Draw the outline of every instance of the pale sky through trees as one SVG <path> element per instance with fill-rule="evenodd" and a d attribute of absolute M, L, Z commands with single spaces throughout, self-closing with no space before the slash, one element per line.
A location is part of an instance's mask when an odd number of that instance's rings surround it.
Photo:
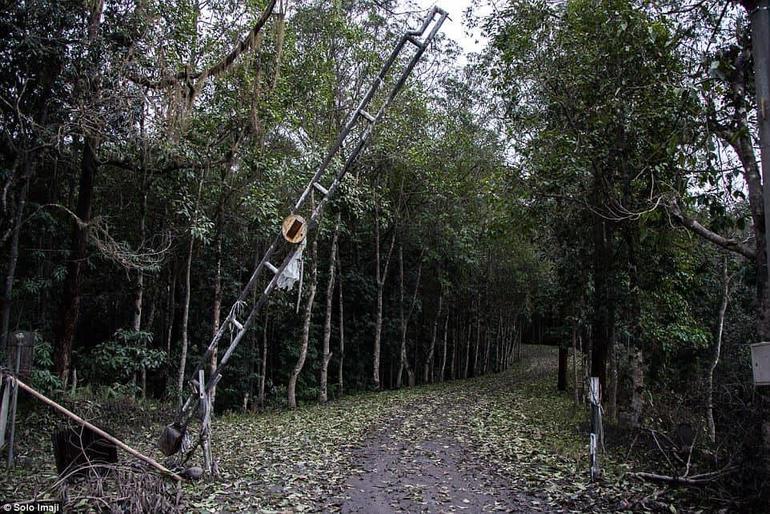
<path fill-rule="evenodd" d="M 475 53 L 481 51 L 486 43 L 486 38 L 482 37 L 478 28 L 474 29 L 470 35 L 465 33 L 468 31 L 464 17 L 465 11 L 474 4 L 482 3 L 482 6 L 474 6 L 475 13 L 484 16 L 492 9 L 483 2 L 478 2 L 478 0 L 418 0 L 418 4 L 427 10 L 434 5 L 438 5 L 449 13 L 450 20 L 445 23 L 442 30 L 446 35 L 457 42 L 465 53 Z"/>

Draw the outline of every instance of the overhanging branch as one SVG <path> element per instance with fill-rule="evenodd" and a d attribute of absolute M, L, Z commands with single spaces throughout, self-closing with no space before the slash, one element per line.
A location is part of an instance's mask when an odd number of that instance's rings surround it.
<path fill-rule="evenodd" d="M 250 50 L 254 45 L 257 35 L 263 27 L 271 15 L 276 4 L 277 0 L 271 0 L 262 14 L 248 34 L 223 58 L 217 63 L 206 69 L 192 72 L 188 71 L 179 72 L 174 75 L 163 77 L 157 80 L 150 79 L 145 77 L 133 76 L 129 77 L 132 81 L 143 86 L 155 89 L 159 89 L 183 82 L 189 83 L 199 79 L 205 79 L 210 77 L 214 77 L 228 70 L 241 54 Z"/>
<path fill-rule="evenodd" d="M 712 243 L 725 249 L 739 254 L 749 259 L 755 259 L 756 252 L 738 240 L 722 236 L 701 225 L 698 221 L 685 215 L 681 210 L 676 201 L 672 201 L 667 205 L 667 209 L 670 215 L 681 225 L 702 238 Z"/>

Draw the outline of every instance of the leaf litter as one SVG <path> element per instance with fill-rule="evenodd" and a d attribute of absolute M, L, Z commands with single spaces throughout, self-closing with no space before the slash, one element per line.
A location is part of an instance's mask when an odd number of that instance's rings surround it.
<path fill-rule="evenodd" d="M 394 512 L 694 512 L 680 492 L 625 478 L 630 466 L 611 453 L 603 455 L 604 479 L 596 484 L 588 480 L 587 436 L 582 429 L 587 413 L 574 406 L 568 395 L 554 391 L 556 358 L 552 348 L 529 347 L 523 360 L 507 372 L 397 391 L 358 394 L 322 405 L 308 405 L 293 411 L 279 411 L 262 414 L 228 414 L 214 419 L 212 449 L 220 471 L 219 479 L 185 483 L 182 498 L 184 512 L 253 512 L 276 513 L 327 512 L 363 513 Z M 0 477 L 0 496 L 13 499 L 30 498 L 55 476 L 49 448 L 41 441 L 34 441 L 34 464 Z M 163 423 L 162 415 L 125 428 L 126 441 L 160 460 L 154 441 Z"/>

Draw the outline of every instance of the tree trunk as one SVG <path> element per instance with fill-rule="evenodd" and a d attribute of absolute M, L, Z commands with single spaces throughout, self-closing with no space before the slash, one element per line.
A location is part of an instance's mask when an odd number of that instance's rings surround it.
<path fill-rule="evenodd" d="M 450 369 L 450 380 L 455 380 L 457 367 L 456 368 L 457 352 L 457 344 L 458 340 L 457 335 L 457 326 L 455 325 L 453 329 L 452 344 L 452 355 Z"/>
<path fill-rule="evenodd" d="M 566 391 L 567 376 L 568 350 L 566 346 L 560 344 L 558 351 L 558 370 L 557 391 Z"/>
<path fill-rule="evenodd" d="M 761 170 L 764 186 L 770 175 L 770 50 L 768 46 L 770 39 L 770 15 L 768 11 L 770 4 L 767 0 L 758 0 L 756 7 L 749 12 L 750 20 L 752 47 L 752 61 L 754 65 L 754 88 L 756 97 L 758 134 L 759 132 Z M 770 340 L 770 288 L 768 284 L 768 265 L 767 244 L 770 237 L 770 225 L 766 225 L 766 213 L 770 206 L 768 202 L 770 196 L 763 194 L 762 201 L 756 201 L 758 214 L 755 218 L 755 230 L 757 242 L 758 295 L 760 299 L 759 335 L 761 341 Z M 749 140 L 751 132 L 747 131 L 741 138 Z M 743 83 L 740 93 L 747 95 L 746 87 Z M 759 183 L 759 170 L 752 171 Z M 756 169 L 756 159 L 751 155 L 753 166 Z M 764 194 L 762 187 L 753 187 L 759 191 Z M 756 218 L 762 218 L 758 225 Z M 753 147 L 749 145 L 753 152 Z"/>
<path fill-rule="evenodd" d="M 344 366 L 345 347 L 344 334 L 344 312 L 343 289 L 340 249 L 338 248 L 337 255 L 338 291 L 339 303 L 339 346 L 338 369 L 338 393 L 339 397 L 342 397 L 344 393 L 344 378 L 343 374 Z"/>
<path fill-rule="evenodd" d="M 397 373 L 396 384 L 396 389 L 400 389 L 402 386 L 402 374 L 405 366 L 409 366 L 406 349 L 406 326 L 404 308 L 404 281 L 403 258 L 403 246 L 399 244 L 399 309 L 400 331 L 401 336 L 400 340 L 399 363 L 399 369 Z"/>
<path fill-rule="evenodd" d="M 4 348 L 7 335 L 10 329 L 10 318 L 12 299 L 13 286 L 14 284 L 19 253 L 19 242 L 24 211 L 26 203 L 31 175 L 32 165 L 28 155 L 25 152 L 23 167 L 24 170 L 21 178 L 23 182 L 22 186 L 19 191 L 16 202 L 16 209 L 14 219 L 8 259 L 3 286 L 1 319 L 0 334 L 0 348 Z"/>
<path fill-rule="evenodd" d="M 390 264 L 390 258 L 393 253 L 393 248 L 396 243 L 396 232 L 394 231 L 390 241 L 390 245 L 383 270 L 380 266 L 381 257 L 380 252 L 380 227 L 378 211 L 379 206 L 375 210 L 375 221 L 374 225 L 375 235 L 375 245 L 377 292 L 377 312 L 375 317 L 374 334 L 374 355 L 372 369 L 372 379 L 375 389 L 380 389 L 380 347 L 382 339 L 382 297 L 385 290 L 385 280 L 388 275 L 388 268 Z"/>
<path fill-rule="evenodd" d="M 439 297 L 438 310 L 434 321 L 431 342 L 427 358 L 424 367 L 424 383 L 432 382 L 432 374 L 434 357 L 436 340 L 438 332 L 438 324 L 442 312 L 443 290 L 442 290 Z"/>
<path fill-rule="evenodd" d="M 476 320 L 476 336 L 474 352 L 473 367 L 472 372 L 474 377 L 478 375 L 478 362 L 479 352 L 481 341 L 481 315 L 479 311 Z M 480 308 L 480 301 L 478 304 Z"/>
<path fill-rule="evenodd" d="M 134 290 L 133 307 L 132 320 L 131 327 L 133 331 L 137 332 L 141 330 L 142 313 L 142 308 L 144 292 L 144 272 L 140 269 L 136 271 L 136 282 Z M 143 243 L 146 236 L 146 222 L 147 200 L 147 194 L 145 190 L 142 193 L 142 201 L 140 210 L 139 237 L 140 245 Z"/>
<path fill-rule="evenodd" d="M 150 296 L 148 312 L 146 318 L 143 313 L 143 317 L 145 320 L 144 325 L 146 330 L 154 333 L 153 328 L 157 313 L 157 302 L 159 293 L 158 288 L 156 282 L 153 282 L 152 292 Z"/>
<path fill-rule="evenodd" d="M 329 265 L 329 277 L 327 287 L 325 321 L 324 325 L 322 357 L 319 388 L 319 403 L 326 403 L 328 398 L 327 388 L 328 376 L 328 368 L 332 355 L 330 348 L 332 310 L 334 295 L 336 256 L 340 222 L 340 213 L 337 214 L 331 247 L 331 251 Z"/>
<path fill-rule="evenodd" d="M 593 266 L 594 288 L 594 315 L 592 335 L 591 376 L 599 377 L 600 387 L 600 394 L 603 398 L 606 388 L 607 378 L 606 374 L 608 350 L 613 338 L 614 328 L 614 307 L 610 292 L 610 277 L 613 261 L 613 252 L 611 232 L 607 221 L 598 214 L 594 214 L 593 229 Z"/>
<path fill-rule="evenodd" d="M 449 313 L 447 313 L 445 318 L 443 338 L 443 345 L 442 358 L 440 370 L 439 381 L 442 382 L 445 380 L 445 370 L 447 359 L 447 351 L 448 329 Z"/>
<path fill-rule="evenodd" d="M 81 170 L 77 205 L 75 212 L 77 218 L 72 234 L 71 253 L 66 268 L 66 276 L 63 285 L 58 317 L 54 331 L 54 359 L 55 369 L 60 379 L 66 385 L 70 372 L 73 344 L 80 306 L 82 275 L 87 257 L 88 234 L 94 196 L 94 182 L 99 163 L 96 154 L 100 142 L 95 136 L 85 136 L 81 160 Z"/>
<path fill-rule="evenodd" d="M 189 311 L 191 295 L 191 271 L 194 243 L 194 238 L 191 233 L 188 246 L 185 267 L 185 294 L 182 308 L 181 331 L 181 349 L 179 361 L 177 381 L 177 391 L 180 403 L 183 401 L 184 391 L 184 385 L 186 374 L 185 372 L 188 348 L 188 333 Z"/>
<path fill-rule="evenodd" d="M 176 276 L 177 272 L 176 265 L 176 259 L 171 264 L 171 268 L 169 272 L 169 282 L 167 285 L 168 296 L 167 301 L 167 315 L 166 350 L 166 357 L 170 363 L 171 351 L 171 344 L 172 340 L 176 306 L 175 305 L 176 281 Z"/>
<path fill-rule="evenodd" d="M 465 354 L 463 375 L 462 378 L 467 380 L 469 372 L 470 353 L 470 349 L 472 338 L 472 322 L 468 324 L 467 338 L 465 348 Z"/>
<path fill-rule="evenodd" d="M 617 342 L 614 336 L 610 343 L 609 355 L 611 379 L 609 389 L 608 407 L 607 410 L 608 418 L 614 422 L 617 422 L 617 408 L 618 386 L 619 375 L 618 371 L 617 350 Z"/>
<path fill-rule="evenodd" d="M 401 337 L 399 370 L 398 370 L 396 382 L 396 388 L 401 388 L 402 384 L 402 373 L 405 368 L 408 376 L 408 383 L 410 387 L 415 385 L 414 371 L 410 365 L 407 353 L 407 337 L 408 323 L 414 309 L 416 302 L 421 275 L 423 253 L 420 254 L 420 258 L 414 291 L 408 312 L 404 312 L 404 294 L 405 290 L 404 279 L 403 254 L 403 246 L 399 245 L 399 266 L 400 288 L 400 300 L 399 304 L 400 320 L 400 333 Z"/>
<path fill-rule="evenodd" d="M 131 328 L 135 333 L 141 331 L 144 291 L 144 275 L 143 270 L 139 269 L 135 271 L 137 275 L 133 303 L 133 312 Z M 146 190 L 143 186 L 142 197 L 142 201 L 140 211 L 140 218 L 139 245 L 143 244 L 146 234 L 146 225 L 147 195 Z M 140 373 L 141 395 L 142 400 L 146 398 L 146 368 L 141 365 Z"/>
<path fill-rule="evenodd" d="M 631 408 L 630 419 L 629 421 L 631 428 L 638 428 L 641 426 L 642 414 L 642 408 L 643 404 L 642 395 L 644 388 L 644 363 L 642 349 L 635 348 L 631 357 L 631 367 L 632 389 Z"/>
<path fill-rule="evenodd" d="M 572 349 L 573 357 L 572 361 L 573 367 L 573 388 L 574 404 L 576 407 L 579 403 L 579 382 L 577 354 L 577 325 L 573 323 L 572 332 Z"/>
<path fill-rule="evenodd" d="M 212 313 L 212 339 L 219 330 L 221 322 L 221 309 L 223 300 L 222 277 L 223 244 L 225 229 L 224 224 L 225 204 L 225 176 L 222 177 L 221 184 L 222 191 L 220 192 L 215 219 L 216 228 L 214 244 L 215 256 Z M 212 377 L 216 373 L 218 350 L 216 346 L 211 353 L 208 364 L 207 376 Z M 210 394 L 210 400 L 213 409 L 216 396 L 216 387 L 212 387 Z M 205 352 L 208 346 L 206 340 L 202 340 L 202 351 Z"/>
<path fill-rule="evenodd" d="M 375 200 L 375 235 L 376 279 L 377 286 L 376 305 L 375 328 L 375 335 L 373 349 L 373 364 L 372 377 L 374 389 L 378 391 L 381 387 L 380 380 L 380 364 L 381 342 L 383 315 L 383 298 L 385 281 L 387 276 L 387 272 L 395 242 L 395 230 L 393 234 L 383 268 L 381 254 L 381 240 L 379 222 L 379 199 Z"/>
<path fill-rule="evenodd" d="M 712 350 L 712 357 L 709 365 L 707 377 L 707 419 L 709 438 L 713 444 L 716 440 L 716 432 L 713 411 L 713 397 L 714 373 L 720 359 L 725 317 L 729 299 L 730 278 L 728 272 L 727 259 L 723 260 L 722 289 L 721 301 L 718 315 L 717 332 L 714 346 Z"/>
<path fill-rule="evenodd" d="M 297 408 L 296 395 L 296 385 L 299 375 L 303 369 L 307 354 L 309 343 L 311 319 L 313 306 L 316 292 L 318 279 L 317 274 L 317 232 L 311 246 L 311 275 L 307 300 L 305 309 L 300 350 L 297 362 L 290 375 L 287 390 L 288 407 L 292 409 Z"/>
<path fill-rule="evenodd" d="M 83 142 L 78 197 L 75 213 L 77 217 L 72 235 L 71 252 L 66 268 L 66 273 L 59 308 L 59 314 L 54 327 L 54 364 L 55 370 L 65 386 L 69 377 L 74 338 L 80 308 L 82 274 L 87 256 L 88 235 L 94 197 L 94 183 L 99 164 L 97 155 L 101 138 L 94 134 L 85 134 Z M 103 0 L 97 0 L 91 4 L 87 32 L 87 39 L 90 46 L 98 36 L 104 4 Z M 92 97 L 96 97 L 98 90 L 98 65 L 95 61 L 96 52 L 87 56 L 91 63 L 87 68 L 94 73 L 89 78 Z"/>
<path fill-rule="evenodd" d="M 259 378 L 259 384 L 258 405 L 260 410 L 264 409 L 266 400 L 265 393 L 266 377 L 268 358 L 268 332 L 269 320 L 268 311 L 266 307 L 265 313 L 262 342 L 261 364 Z"/>

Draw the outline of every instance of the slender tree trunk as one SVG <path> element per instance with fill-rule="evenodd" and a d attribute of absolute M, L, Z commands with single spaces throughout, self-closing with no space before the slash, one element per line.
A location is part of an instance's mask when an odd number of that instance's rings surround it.
<path fill-rule="evenodd" d="M 404 295 L 405 291 L 404 278 L 403 255 L 403 246 L 399 245 L 399 266 L 400 288 L 400 300 L 399 304 L 400 314 L 400 329 L 401 333 L 400 360 L 396 383 L 396 388 L 401 388 L 402 382 L 402 373 L 405 368 L 408 376 L 408 383 L 410 387 L 415 385 L 414 371 L 410 365 L 407 353 L 407 339 L 408 323 L 415 307 L 421 275 L 423 253 L 420 254 L 420 258 L 414 291 L 408 312 L 404 311 Z"/>
<path fill-rule="evenodd" d="M 136 275 L 136 283 L 133 304 L 133 311 L 131 327 L 133 331 L 141 331 L 142 309 L 142 304 L 144 292 L 144 274 L 141 270 L 137 270 Z"/>
<path fill-rule="evenodd" d="M 494 353 L 491 359 L 490 369 L 492 373 L 498 373 L 501 369 L 501 354 L 500 347 L 503 330 L 503 328 L 499 326 L 496 334 L 494 340 Z"/>
<path fill-rule="evenodd" d="M 442 359 L 441 363 L 439 381 L 442 382 L 445 380 L 445 371 L 447 359 L 447 351 L 448 329 L 449 315 L 448 311 L 445 317 L 443 340 L 443 344 Z"/>
<path fill-rule="evenodd" d="M 572 332 L 572 349 L 573 357 L 572 361 L 573 367 L 573 389 L 574 403 L 576 407 L 579 403 L 579 380 L 577 358 L 577 325 L 573 323 Z"/>
<path fill-rule="evenodd" d="M 329 277 L 327 287 L 325 321 L 324 325 L 322 357 L 319 388 L 319 402 L 323 403 L 327 402 L 328 396 L 327 392 L 328 372 L 328 368 L 332 355 L 330 349 L 332 310 L 334 295 L 336 257 L 340 220 L 340 213 L 337 214 L 331 247 L 331 252 L 329 264 Z"/>
<path fill-rule="evenodd" d="M 157 283 L 158 282 L 154 282 L 155 285 L 151 288 L 151 291 L 149 303 L 148 313 L 144 320 L 146 320 L 144 324 L 146 330 L 153 332 L 154 324 L 155 319 L 157 314 L 157 302 L 159 294 Z"/>
<path fill-rule="evenodd" d="M 318 279 L 317 274 L 317 233 L 312 243 L 311 250 L 311 275 L 308 293 L 308 297 L 305 309 L 304 316 L 301 344 L 299 356 L 297 362 L 290 375 L 287 390 L 288 407 L 292 409 L 297 408 L 296 395 L 296 383 L 305 363 L 309 342 L 312 311 L 316 292 Z"/>
<path fill-rule="evenodd" d="M 66 277 L 63 285 L 58 318 L 54 331 L 54 362 L 56 372 L 65 385 L 69 377 L 73 344 L 80 306 L 82 275 L 87 257 L 88 231 L 91 220 L 94 191 L 94 183 L 98 165 L 96 153 L 99 143 L 98 137 L 85 136 L 81 161 L 81 171 L 77 204 L 75 213 L 78 219 L 75 224 L 72 235 L 71 254 L 66 267 Z"/>
<path fill-rule="evenodd" d="M 584 403 L 588 400 L 587 395 L 587 388 L 589 385 L 589 379 L 591 375 L 590 371 L 592 350 L 592 339 L 591 330 L 589 327 L 585 347 L 583 369 L 582 396 Z M 582 349 L 584 348 L 582 340 L 582 336 L 579 336 L 579 345 Z"/>
<path fill-rule="evenodd" d="M 399 309 L 400 331 L 401 337 L 400 341 L 399 360 L 399 367 L 396 380 L 396 389 L 400 389 L 402 386 L 402 375 L 405 365 L 408 369 L 409 364 L 407 356 L 406 345 L 406 325 L 404 307 L 404 281 L 403 258 L 403 246 L 399 244 Z"/>
<path fill-rule="evenodd" d="M 268 332 L 269 320 L 268 311 L 266 308 L 265 313 L 262 342 L 261 363 L 260 370 L 258 404 L 260 410 L 264 409 L 266 398 L 265 394 L 266 376 L 268 360 Z"/>
<path fill-rule="evenodd" d="M 468 324 L 467 338 L 465 348 L 465 354 L 463 375 L 462 378 L 467 380 L 469 373 L 470 353 L 470 349 L 472 338 L 472 322 Z"/>
<path fill-rule="evenodd" d="M 457 329 L 456 324 L 453 329 L 452 336 L 452 353 L 450 369 L 450 380 L 455 380 L 456 374 L 457 344 L 458 340 L 457 335 Z"/>
<path fill-rule="evenodd" d="M 255 329 L 250 338 L 250 349 L 249 354 L 246 360 L 247 364 L 247 386 L 243 397 L 242 408 L 242 412 L 248 412 L 252 410 L 255 403 L 255 376 L 258 376 L 258 370 L 261 360 L 259 340 L 259 333 Z"/>
<path fill-rule="evenodd" d="M 428 356 L 424 365 L 424 382 L 427 383 L 432 382 L 432 373 L 436 340 L 438 332 L 438 324 L 442 312 L 443 292 L 442 290 L 439 297 L 439 301 L 437 313 L 434 321 L 431 342 L 429 349 Z"/>
<path fill-rule="evenodd" d="M 474 353 L 473 367 L 472 372 L 474 377 L 478 375 L 478 364 L 479 350 L 481 342 L 481 315 L 480 311 L 477 315 L 476 324 L 476 340 L 475 344 Z M 480 307 L 480 301 L 479 304 Z"/>
<path fill-rule="evenodd" d="M 618 386 L 619 373 L 618 373 L 617 350 L 617 346 L 616 335 L 610 342 L 609 354 L 611 379 L 609 388 L 608 409 L 608 418 L 614 422 L 617 422 L 617 408 Z"/>
<path fill-rule="evenodd" d="M 188 334 L 189 312 L 191 293 L 191 271 L 194 243 L 194 238 L 191 233 L 188 245 L 185 266 L 185 294 L 182 308 L 181 331 L 181 349 L 179 361 L 177 383 L 177 391 L 180 403 L 183 401 L 184 391 L 184 385 L 186 373 L 186 366 L 188 347 Z"/>
<path fill-rule="evenodd" d="M 492 346 L 492 341 L 493 337 L 496 337 L 496 334 L 492 334 L 488 327 L 486 332 L 485 341 L 484 361 L 483 368 L 483 373 L 485 374 L 489 372 L 490 366 L 490 361 Z"/>
<path fill-rule="evenodd" d="M 169 281 L 167 285 L 168 298 L 167 299 L 167 315 L 166 350 L 166 357 L 170 362 L 171 352 L 171 343 L 172 341 L 176 307 L 175 304 L 176 282 L 176 260 L 173 261 L 169 273 Z"/>
<path fill-rule="evenodd" d="M 32 168 L 32 164 L 29 156 L 25 154 L 24 158 L 22 179 L 23 183 L 17 196 L 16 207 L 13 230 L 10 243 L 8 262 L 3 285 L 0 336 L 0 348 L 4 348 L 7 335 L 10 329 L 10 318 L 12 299 L 13 286 L 14 284 L 19 253 L 19 242 L 24 211 L 26 203 Z"/>
<path fill-rule="evenodd" d="M 141 330 L 142 311 L 144 292 L 144 272 L 140 269 L 136 271 L 136 282 L 134 291 L 133 306 L 133 311 L 131 327 L 133 331 L 137 332 Z M 139 237 L 140 245 L 144 242 L 146 235 L 147 194 L 146 189 L 145 180 L 142 180 L 143 185 L 142 198 L 140 210 L 139 229 Z"/>
<path fill-rule="evenodd" d="M 338 370 L 338 393 L 339 397 L 342 397 L 344 393 L 344 360 L 345 352 L 344 329 L 344 312 L 343 289 L 340 249 L 338 247 L 337 258 L 338 288 L 339 308 L 339 347 Z"/>
<path fill-rule="evenodd" d="M 214 241 L 215 256 L 212 313 L 212 339 L 219 330 L 221 322 L 221 311 L 223 299 L 222 278 L 223 244 L 225 229 L 224 225 L 225 221 L 225 197 L 224 188 L 226 187 L 224 174 L 221 181 L 222 192 L 220 192 L 215 219 L 216 231 Z M 217 368 L 218 352 L 216 346 L 211 354 L 208 364 L 207 376 L 213 376 Z M 216 391 L 216 386 L 210 391 L 211 406 L 215 405 Z M 202 340 L 202 344 L 206 346 L 201 349 L 206 352 L 207 347 L 206 340 Z"/>
<path fill-rule="evenodd" d="M 378 390 L 381 388 L 380 377 L 381 339 L 382 333 L 383 311 L 383 301 L 384 287 L 391 256 L 395 243 L 395 229 L 391 240 L 388 252 L 384 263 L 384 267 L 382 266 L 381 245 L 381 240 L 379 222 L 379 199 L 375 200 L 375 241 L 376 273 L 377 292 L 376 299 L 375 334 L 373 349 L 373 372 L 372 377 L 374 389 Z"/>
<path fill-rule="evenodd" d="M 140 269 L 136 270 L 137 275 L 133 303 L 133 312 L 131 328 L 135 333 L 141 330 L 143 308 L 144 288 L 144 272 Z M 146 188 L 143 187 L 142 196 L 142 201 L 140 211 L 140 226 L 139 235 L 140 245 L 143 243 L 146 236 L 146 223 L 147 197 Z M 146 368 L 141 365 L 140 372 L 141 396 L 142 400 L 146 398 Z M 142 180 L 143 184 L 146 181 Z"/>
<path fill-rule="evenodd" d="M 557 391 L 566 391 L 567 377 L 568 348 L 561 343 L 558 350 L 558 370 Z"/>
<path fill-rule="evenodd" d="M 712 357 L 709 365 L 707 377 L 707 419 L 709 438 L 713 444 L 716 440 L 716 431 L 713 410 L 714 373 L 720 359 L 725 317 L 729 299 L 730 278 L 728 274 L 727 259 L 723 260 L 722 289 L 721 301 L 718 315 L 717 332 L 714 346 L 712 350 Z"/>

